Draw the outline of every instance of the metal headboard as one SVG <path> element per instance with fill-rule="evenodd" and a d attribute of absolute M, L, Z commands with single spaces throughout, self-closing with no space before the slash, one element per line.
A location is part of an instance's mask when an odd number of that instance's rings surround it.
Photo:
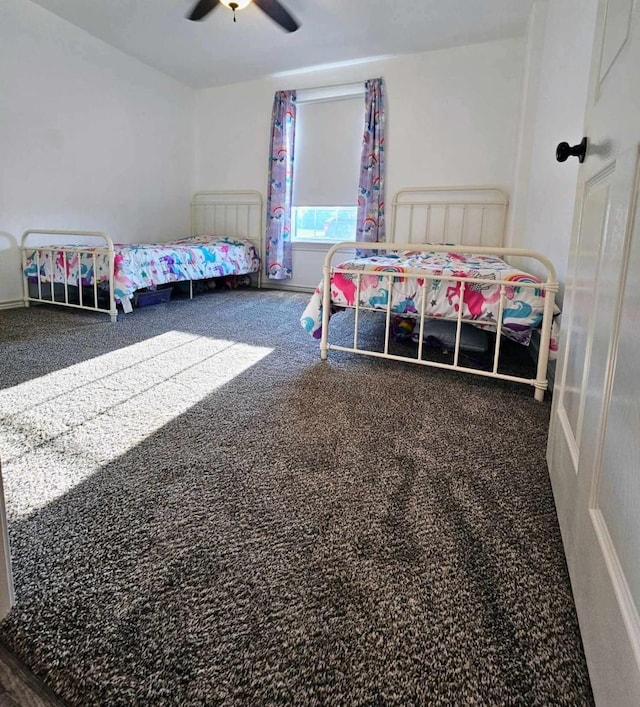
<path fill-rule="evenodd" d="M 194 194 L 191 203 L 191 235 L 200 235 L 207 234 L 248 239 L 255 243 L 258 250 L 262 254 L 263 228 L 263 202 L 262 195 L 257 191 L 202 191 Z"/>
<path fill-rule="evenodd" d="M 508 203 L 508 196 L 502 188 L 491 186 L 467 186 L 463 187 L 426 187 L 401 189 L 393 196 L 389 242 L 447 244 L 503 247 Z"/>

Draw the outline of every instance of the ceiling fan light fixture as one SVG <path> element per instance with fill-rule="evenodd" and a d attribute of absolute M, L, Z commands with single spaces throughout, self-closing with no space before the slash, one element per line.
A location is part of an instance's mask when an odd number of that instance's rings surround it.
<path fill-rule="evenodd" d="M 250 4 L 252 0 L 220 0 L 221 4 L 234 11 L 241 10 L 245 8 Z"/>

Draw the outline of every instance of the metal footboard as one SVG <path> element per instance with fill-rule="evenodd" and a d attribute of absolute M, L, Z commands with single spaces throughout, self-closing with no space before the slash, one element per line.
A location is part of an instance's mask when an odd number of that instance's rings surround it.
<path fill-rule="evenodd" d="M 21 243 L 24 306 L 28 307 L 33 302 L 50 304 L 108 314 L 113 322 L 117 321 L 117 310 L 114 292 L 114 245 L 112 239 L 105 233 L 93 231 L 29 229 L 23 233 Z M 58 241 L 65 237 L 89 237 L 99 240 L 100 246 L 79 245 L 35 244 L 28 245 L 29 237 L 36 236 L 53 236 Z M 107 287 L 108 308 L 98 306 L 98 297 L 97 258 L 107 256 L 108 275 L 104 283 Z M 92 290 L 92 303 L 84 294 L 81 268 L 83 259 L 92 262 L 92 281 L 88 285 Z M 51 277 L 43 277 L 41 270 L 41 254 L 48 254 L 51 261 Z M 34 250 L 36 272 L 32 275 L 26 275 L 29 255 Z M 71 302 L 70 288 L 78 285 L 78 302 Z M 56 278 L 54 265 L 57 258 L 61 258 L 61 278 Z M 36 282 L 37 294 L 30 294 L 30 278 Z M 72 269 L 68 269 L 68 262 L 77 255 L 77 266 Z M 56 285 L 61 285 L 62 297 L 56 297 Z"/>
<path fill-rule="evenodd" d="M 451 369 L 476 375 L 527 384 L 535 388 L 534 394 L 536 401 L 542 401 L 548 385 L 547 372 L 552 321 L 554 312 L 555 294 L 559 289 L 555 269 L 550 261 L 543 255 L 532 250 L 475 246 L 471 248 L 440 245 L 405 243 L 365 243 L 345 242 L 334 245 L 326 255 L 323 272 L 322 332 L 320 346 L 322 361 L 327 359 L 329 350 L 337 350 L 445 369 Z M 459 365 L 462 323 L 478 324 L 484 322 L 463 317 L 463 306 L 459 307 L 455 320 L 456 330 L 452 364 L 422 359 L 424 323 L 427 316 L 425 311 L 427 294 L 433 280 L 447 281 L 460 284 L 460 302 L 464 301 L 464 288 L 475 283 L 487 285 L 487 279 L 440 274 L 430 274 L 422 270 L 404 270 L 400 273 L 376 270 L 340 269 L 341 274 L 355 277 L 356 286 L 355 303 L 351 308 L 355 310 L 353 346 L 349 347 L 329 343 L 329 321 L 331 310 L 331 291 L 332 259 L 336 252 L 343 250 L 352 250 L 363 247 L 372 251 L 389 250 L 398 251 L 464 253 L 495 256 L 503 259 L 508 256 L 533 258 L 546 268 L 546 280 L 541 282 L 491 280 L 491 284 L 500 287 L 498 314 L 495 322 L 496 332 L 496 342 L 491 370 L 483 370 Z M 540 345 L 535 378 L 526 378 L 498 372 L 501 347 L 501 338 L 506 287 L 519 287 L 544 291 L 544 302 Z M 416 286 L 422 289 L 421 311 L 416 316 L 419 322 L 419 334 L 417 358 L 389 353 L 393 301 L 390 293 L 385 308 L 373 308 L 360 304 L 360 291 L 362 278 L 368 275 L 387 278 L 390 292 L 395 278 L 413 278 L 424 281 Z M 364 310 L 380 312 L 385 315 L 384 346 L 382 351 L 374 351 L 358 346 L 358 333 L 360 314 Z"/>

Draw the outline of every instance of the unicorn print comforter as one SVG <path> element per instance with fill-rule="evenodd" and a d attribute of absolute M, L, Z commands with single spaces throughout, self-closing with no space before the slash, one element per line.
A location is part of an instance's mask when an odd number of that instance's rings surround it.
<path fill-rule="evenodd" d="M 129 300 L 136 290 L 173 282 L 214 278 L 229 275 L 239 275 L 257 272 L 260 267 L 260 260 L 254 245 L 248 241 L 204 235 L 199 235 L 178 240 L 171 243 L 119 244 L 115 246 L 114 279 L 114 293 L 117 301 Z M 100 254 L 93 258 L 96 249 L 87 248 L 80 253 L 67 254 L 66 260 L 61 252 L 44 249 L 35 249 L 28 255 L 24 274 L 28 277 L 35 277 L 39 268 L 42 281 L 65 283 L 65 269 L 68 285 L 92 286 L 96 277 L 98 283 L 107 283 L 109 276 L 107 255 Z"/>
<path fill-rule="evenodd" d="M 386 311 L 390 298 L 392 314 L 403 317 L 417 317 L 421 311 L 423 295 L 426 291 L 425 316 L 455 319 L 461 305 L 463 318 L 483 328 L 494 329 L 499 313 L 500 286 L 492 281 L 506 281 L 502 328 L 503 334 L 523 344 L 528 344 L 533 330 L 541 324 L 544 304 L 544 291 L 538 288 L 517 286 L 523 283 L 540 283 L 539 278 L 512 267 L 499 257 L 453 253 L 434 253 L 413 251 L 400 253 L 389 252 L 365 258 L 351 259 L 340 264 L 334 269 L 330 285 L 332 309 L 355 306 L 358 276 L 344 271 L 353 270 L 368 271 L 361 278 L 359 302 L 362 307 Z M 322 332 L 322 301 L 325 282 L 320 282 L 301 318 L 301 324 L 313 337 L 319 339 Z M 466 283 L 462 304 L 460 300 L 460 281 L 438 279 L 438 275 L 475 278 L 487 281 L 480 283 Z M 425 278 L 403 277 L 406 271 L 423 271 L 434 277 L 426 288 L 422 287 Z M 557 350 L 557 343 L 552 330 L 551 355 Z M 390 287 L 388 273 L 395 273 Z"/>

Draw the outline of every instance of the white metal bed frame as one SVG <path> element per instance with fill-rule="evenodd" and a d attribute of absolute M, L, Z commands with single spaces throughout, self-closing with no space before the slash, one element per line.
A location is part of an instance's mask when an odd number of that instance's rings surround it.
<path fill-rule="evenodd" d="M 502 247 L 508 202 L 507 196 L 501 189 L 493 187 L 439 187 L 403 189 L 396 194 L 392 203 L 391 233 L 393 241 L 385 243 L 364 243 L 347 242 L 335 244 L 327 253 L 323 269 L 322 335 L 320 345 L 321 359 L 326 360 L 330 349 L 469 373 L 480 376 L 501 379 L 533 386 L 535 400 L 542 401 L 548 385 L 547 371 L 551 330 L 555 298 L 558 286 L 555 268 L 548 258 L 536 251 Z M 353 347 L 329 344 L 329 324 L 331 304 L 331 279 L 334 255 L 340 251 L 352 251 L 358 248 L 374 251 L 404 251 L 469 253 L 496 256 L 506 260 L 510 257 L 531 258 L 541 264 L 546 271 L 546 278 L 534 283 L 518 282 L 516 287 L 531 288 L 545 292 L 540 344 L 535 378 L 526 378 L 498 372 L 501 346 L 502 319 L 506 287 L 514 287 L 513 281 L 491 280 L 492 284 L 501 287 L 496 324 L 496 342 L 491 371 L 459 365 L 462 323 L 479 323 L 463 317 L 463 307 L 459 308 L 455 321 L 456 333 L 452 364 L 422 359 L 426 296 L 434 279 L 460 283 L 460 302 L 464 300 L 464 286 L 476 283 L 487 284 L 486 279 L 429 274 L 422 270 L 395 272 L 372 271 L 378 277 L 388 277 L 389 291 L 395 277 L 423 279 L 421 310 L 418 317 L 419 329 L 417 358 L 389 353 L 392 311 L 392 297 L 388 298 L 387 307 L 382 310 L 360 305 L 360 290 L 362 277 L 368 274 L 367 270 L 341 268 L 340 273 L 356 277 Z M 374 351 L 358 347 L 358 328 L 361 311 L 374 311 L 385 314 L 384 351 Z M 396 242 L 395 236 L 401 231 L 406 236 L 402 242 Z M 446 245 L 454 234 L 459 245 Z"/>
<path fill-rule="evenodd" d="M 25 308 L 32 303 L 44 303 L 108 314 L 113 322 L 117 321 L 118 310 L 114 294 L 114 270 L 115 250 L 112 238 L 104 232 L 60 229 L 29 229 L 23 233 L 21 241 L 21 256 L 23 280 L 23 299 Z M 206 234 L 243 238 L 255 246 L 261 261 L 261 266 L 258 272 L 258 287 L 262 285 L 263 200 L 260 192 L 252 190 L 237 191 L 197 191 L 192 198 L 190 212 L 190 232 L 192 236 Z M 78 253 L 78 268 L 80 268 L 80 255 L 88 251 L 96 274 L 96 257 L 106 256 L 109 270 L 107 295 L 108 299 L 108 308 L 98 306 L 98 283 L 95 277 L 93 284 L 93 303 L 86 302 L 82 286 L 78 286 L 79 304 L 70 301 L 70 285 L 66 264 L 68 258 Z M 49 282 L 42 279 L 40 272 L 40 256 L 41 252 L 48 252 L 52 259 L 59 253 L 63 255 L 64 282 Z M 35 248 L 36 253 L 37 287 L 37 296 L 30 294 L 29 279 L 25 274 L 28 256 Z M 67 245 L 59 241 L 68 239 L 98 242 L 94 247 L 89 243 Z M 63 298 L 55 298 L 55 284 L 61 285 L 64 291 Z M 190 297 L 193 297 L 193 281 L 190 280 Z M 37 244 L 29 243 L 35 236 L 39 237 Z M 50 289 L 50 296 L 46 296 L 45 289 Z M 79 270 L 76 276 L 81 283 Z"/>
<path fill-rule="evenodd" d="M 446 187 L 405 188 L 397 192 L 392 199 L 391 212 L 391 242 L 398 241 L 425 244 L 455 244 L 467 246 L 484 246 L 503 247 L 507 213 L 509 200 L 505 191 L 498 187 L 490 186 Z M 402 239 L 397 238 L 402 233 Z"/>

